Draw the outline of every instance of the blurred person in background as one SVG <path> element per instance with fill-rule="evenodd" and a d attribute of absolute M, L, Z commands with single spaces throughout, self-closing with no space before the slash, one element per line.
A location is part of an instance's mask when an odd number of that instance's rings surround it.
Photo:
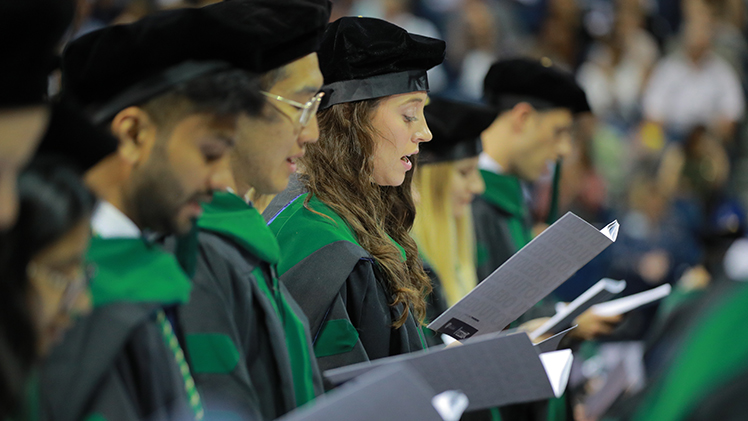
<path fill-rule="evenodd" d="M 488 107 L 452 101 L 439 98 L 431 98 L 425 109 L 425 116 L 434 137 L 432 141 L 422 145 L 419 154 L 419 166 L 414 175 L 414 185 L 417 193 L 416 214 L 412 235 L 416 241 L 427 273 L 431 279 L 434 288 L 427 312 L 427 322 L 431 321 L 473 289 L 478 283 L 476 272 L 475 236 L 472 218 L 471 203 L 476 195 L 483 193 L 485 186 L 478 169 L 478 156 L 482 148 L 480 144 L 480 133 L 494 121 L 497 113 Z M 426 338 L 433 343 L 442 343 L 430 330 Z"/>
<path fill-rule="evenodd" d="M 3 273 L 2 288 L 3 313 L 16 315 L 4 333 L 10 342 L 0 348 L 0 365 L 4 380 L 0 385 L 0 413 L 4 419 L 23 420 L 34 420 L 40 409 L 38 398 L 38 379 L 36 373 L 26 380 L 23 374 L 34 369 L 37 361 L 46 357 L 71 325 L 74 317 L 82 315 L 91 309 L 87 282 L 92 274 L 85 258 L 91 236 L 90 221 L 95 202 L 93 195 L 86 189 L 77 174 L 60 161 L 41 160 L 35 163 L 20 176 L 19 183 L 20 209 L 19 219 L 7 237 L 14 245 L 9 256 L 9 263 Z"/>
<path fill-rule="evenodd" d="M 712 16 L 708 13 L 689 15 L 683 26 L 681 35 L 683 47 L 660 60 L 653 72 L 643 96 L 643 112 L 646 120 L 662 128 L 668 137 L 682 142 L 690 130 L 699 125 L 706 127 L 724 142 L 733 142 L 737 123 L 743 118 L 745 105 L 742 87 L 739 78 L 729 63 L 719 56 L 713 50 L 714 23 Z"/>
<path fill-rule="evenodd" d="M 613 24 L 609 32 L 593 43 L 585 61 L 578 70 L 577 79 L 587 94 L 590 105 L 596 116 L 605 122 L 618 123 L 625 127 L 637 123 L 641 115 L 640 104 L 642 94 L 650 73 L 660 54 L 654 37 L 643 29 L 643 13 L 637 0 L 619 0 L 616 4 L 616 10 Z"/>

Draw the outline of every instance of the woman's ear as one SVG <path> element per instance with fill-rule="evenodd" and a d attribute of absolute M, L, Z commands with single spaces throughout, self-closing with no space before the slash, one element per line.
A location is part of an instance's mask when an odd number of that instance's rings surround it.
<path fill-rule="evenodd" d="M 118 154 L 127 162 L 134 166 L 147 158 L 156 138 L 156 128 L 148 114 L 141 108 L 133 106 L 120 111 L 113 119 L 111 123 L 111 133 L 116 136 L 119 141 Z"/>

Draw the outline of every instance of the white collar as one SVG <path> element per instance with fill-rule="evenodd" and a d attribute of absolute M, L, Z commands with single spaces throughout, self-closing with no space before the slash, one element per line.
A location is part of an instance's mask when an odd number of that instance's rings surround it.
<path fill-rule="evenodd" d="M 503 173 L 503 169 L 501 165 L 497 162 L 485 152 L 481 152 L 479 156 L 479 160 L 478 165 L 479 169 L 499 174 Z"/>
<path fill-rule="evenodd" d="M 126 215 L 109 202 L 104 201 L 100 201 L 95 210 L 92 219 L 91 225 L 94 233 L 103 238 L 137 238 L 141 237 L 141 231 Z"/>

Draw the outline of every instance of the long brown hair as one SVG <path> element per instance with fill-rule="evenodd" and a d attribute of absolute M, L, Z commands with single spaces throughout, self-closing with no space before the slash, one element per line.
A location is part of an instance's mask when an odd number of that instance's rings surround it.
<path fill-rule="evenodd" d="M 357 237 L 359 244 L 373 256 L 387 281 L 393 298 L 393 306 L 402 303 L 404 308 L 402 315 L 392 326 L 399 327 L 404 324 L 411 307 L 418 321 L 424 320 L 426 308 L 425 296 L 431 291 L 430 281 L 423 271 L 416 244 L 409 234 L 415 218 L 415 207 L 412 197 L 411 187 L 413 170 L 408 172 L 402 185 L 396 187 L 376 185 L 373 180 L 373 157 L 375 146 L 373 135 L 377 131 L 370 122 L 380 101 L 375 99 L 335 105 L 319 113 L 320 139 L 316 144 L 308 144 L 306 154 L 301 161 L 303 168 L 302 181 L 309 190 L 347 222 Z M 401 254 L 388 235 L 406 250 L 406 262 L 402 263 Z M 312 212 L 308 197 L 304 206 Z"/>

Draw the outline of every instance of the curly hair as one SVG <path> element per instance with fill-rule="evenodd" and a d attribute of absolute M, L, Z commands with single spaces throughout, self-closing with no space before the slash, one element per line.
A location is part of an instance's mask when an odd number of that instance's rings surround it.
<path fill-rule="evenodd" d="M 404 310 L 399 319 L 393 323 L 393 327 L 402 327 L 412 308 L 417 320 L 424 321 L 426 309 L 425 298 L 431 290 L 431 285 L 420 260 L 416 244 L 409 234 L 415 218 L 415 207 L 411 191 L 412 171 L 408 172 L 402 186 L 380 186 L 373 182 L 373 155 L 375 148 L 373 134 L 377 132 L 370 122 L 381 100 L 375 99 L 335 105 L 319 113 L 320 138 L 318 142 L 308 145 L 306 154 L 301 161 L 303 170 L 301 180 L 309 191 L 336 212 L 351 228 L 357 237 L 359 244 L 373 256 L 390 289 L 393 299 L 392 306 L 403 304 Z M 402 261 L 401 254 L 390 238 L 402 246 L 406 254 L 406 262 Z M 305 207 L 315 213 L 309 206 L 310 194 L 305 203 Z"/>

